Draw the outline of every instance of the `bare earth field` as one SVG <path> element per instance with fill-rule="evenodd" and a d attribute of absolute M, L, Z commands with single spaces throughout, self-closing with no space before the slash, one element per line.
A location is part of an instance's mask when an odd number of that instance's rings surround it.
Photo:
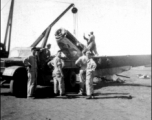
<path fill-rule="evenodd" d="M 17 98 L 9 94 L 9 90 L 8 85 L 4 85 L 1 89 L 1 119 L 4 120 L 151 120 L 151 71 L 151 67 L 137 67 L 125 72 L 121 73 L 121 75 L 127 76 L 131 78 L 120 77 L 120 79 L 125 81 L 124 83 L 112 82 L 103 82 L 100 80 L 95 80 L 95 99 L 90 100 L 86 100 L 84 96 L 79 96 L 74 93 L 68 93 L 68 96 L 63 98 L 59 97 L 55 98 L 51 96 L 52 88 L 48 87 L 44 87 L 38 86 L 36 91 L 37 97 L 36 99 Z M 150 78 L 146 78 L 140 79 L 137 74 L 148 75 L 150 76 Z"/>

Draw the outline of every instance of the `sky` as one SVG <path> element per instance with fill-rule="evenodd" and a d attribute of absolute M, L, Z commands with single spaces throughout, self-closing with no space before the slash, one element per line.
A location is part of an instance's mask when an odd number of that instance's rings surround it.
<path fill-rule="evenodd" d="M 14 9 L 13 19 L 11 45 L 11 49 L 15 47 L 28 47 L 37 39 L 50 23 L 54 21 L 55 18 L 59 15 L 72 3 L 74 3 L 76 8 L 78 9 L 78 13 L 74 16 L 70 10 L 52 27 L 48 42 L 52 44 L 51 52 L 54 56 L 59 48 L 56 42 L 54 35 L 55 31 L 61 27 L 66 29 L 73 34 L 74 28 L 75 25 L 77 26 L 77 33 L 76 38 L 82 43 L 86 45 L 86 41 L 82 38 L 84 33 L 87 35 L 90 31 L 94 32 L 97 48 L 98 53 L 102 56 L 105 55 L 130 55 L 151 54 L 151 0 L 42 0 L 15 0 Z M 3 43 L 4 39 L 7 21 L 11 0 L 1 0 L 1 40 Z M 75 19 L 78 24 L 74 24 Z"/>

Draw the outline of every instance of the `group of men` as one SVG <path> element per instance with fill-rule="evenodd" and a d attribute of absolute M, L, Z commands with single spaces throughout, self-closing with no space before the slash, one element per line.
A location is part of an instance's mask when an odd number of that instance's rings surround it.
<path fill-rule="evenodd" d="M 80 67 L 79 77 L 80 81 L 80 88 L 79 95 L 87 95 L 86 99 L 90 99 L 94 98 L 93 89 L 93 82 L 94 72 L 96 68 L 96 64 L 92 58 L 91 59 L 91 54 L 98 55 L 97 51 L 96 50 L 95 38 L 92 31 L 91 33 L 90 31 L 89 38 L 86 38 L 84 34 L 84 39 L 87 40 L 87 48 L 82 51 L 83 55 L 76 60 L 75 64 Z M 53 72 L 52 73 L 54 84 L 54 93 L 57 97 L 57 95 L 63 96 L 65 95 L 65 91 L 64 76 L 62 69 L 64 66 L 64 62 L 61 58 L 61 51 L 58 51 L 55 57 L 46 64 L 49 66 L 53 66 L 54 68 Z M 28 74 L 27 93 L 27 98 L 33 98 L 34 96 L 35 91 L 37 83 L 37 63 L 36 52 L 34 48 L 32 48 L 32 55 L 25 59 L 24 62 L 24 63 L 27 68 Z M 50 49 L 50 45 L 49 44 L 48 49 Z M 86 94 L 85 91 L 85 85 L 86 87 Z M 58 92 L 59 90 L 59 94 Z M 50 53 L 49 54 L 50 56 Z"/>
<path fill-rule="evenodd" d="M 79 58 L 78 59 L 75 63 L 77 65 L 81 67 L 79 74 L 80 80 L 80 90 L 79 95 L 85 95 L 85 91 L 84 88 L 86 82 L 86 91 L 87 97 L 85 98 L 90 99 L 94 98 L 93 91 L 93 82 L 94 72 L 96 68 L 96 64 L 91 57 L 91 53 L 90 51 L 86 51 L 88 52 L 82 54 L 84 55 Z M 61 58 L 61 51 L 58 51 L 58 52 L 55 58 L 49 62 L 48 63 L 49 67 L 51 64 L 54 68 L 53 72 L 54 88 L 54 92 L 57 97 L 58 93 L 58 89 L 59 90 L 59 94 L 60 96 L 64 96 L 65 94 L 65 90 L 64 77 L 62 69 L 64 66 L 64 62 Z"/>
<path fill-rule="evenodd" d="M 89 51 L 88 50 L 85 54 L 83 51 L 83 55 L 79 58 L 77 59 L 79 60 L 76 60 L 75 64 L 81 67 L 79 72 L 80 86 L 80 90 L 78 94 L 81 95 L 85 95 L 85 89 L 84 89 L 86 85 L 86 91 L 87 99 L 91 99 L 94 98 L 93 82 L 94 72 L 96 68 L 96 64 L 92 58 L 91 57 L 91 52 Z"/>

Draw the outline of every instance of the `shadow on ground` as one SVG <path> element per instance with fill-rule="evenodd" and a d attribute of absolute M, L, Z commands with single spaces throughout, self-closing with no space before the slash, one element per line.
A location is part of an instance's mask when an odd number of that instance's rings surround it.
<path fill-rule="evenodd" d="M 115 99 L 113 98 L 120 99 L 130 99 L 134 98 L 130 95 L 128 96 L 108 96 L 104 97 L 100 96 L 95 97 L 94 99 Z"/>
<path fill-rule="evenodd" d="M 46 98 L 50 98 L 54 96 L 53 89 L 53 87 L 47 86 L 38 86 L 35 92 L 35 98 L 39 99 Z"/>
<path fill-rule="evenodd" d="M 71 95 L 71 92 L 67 92 L 67 95 L 62 97 L 55 97 L 54 93 L 53 92 L 53 86 L 37 86 L 35 93 L 35 98 L 38 99 L 53 98 L 70 99 L 81 98 L 85 98 L 85 96 L 79 96 L 77 93 L 79 92 L 73 92 Z M 136 86 L 151 87 L 151 85 L 146 85 L 131 83 L 133 84 L 129 83 L 113 81 L 104 82 L 106 81 L 101 81 L 99 82 L 94 84 L 94 90 L 100 89 L 104 87 L 113 86 Z M 129 95 L 129 93 L 95 93 L 96 98 L 94 99 L 110 99 L 117 98 L 128 99 L 132 99 L 132 96 Z M 0 92 L 0 95 L 7 96 L 12 96 L 12 95 L 9 91 L 9 86 L 2 86 L 4 87 L 0 88 L 4 90 Z M 16 97 L 22 98 L 26 98 L 26 96 L 24 96 L 20 95 L 22 96 L 18 96 Z"/>
<path fill-rule="evenodd" d="M 132 96 L 128 93 L 95 93 L 94 96 L 95 94 L 95 99 L 111 99 L 116 98 L 127 99 L 131 99 L 134 97 Z"/>
<path fill-rule="evenodd" d="M 94 90 L 99 89 L 103 87 L 112 86 L 130 86 L 141 87 L 139 86 L 146 87 L 151 87 L 151 85 L 140 84 L 136 83 L 130 83 L 122 82 L 112 81 L 108 81 L 104 82 L 106 81 L 102 81 L 94 84 L 94 89 L 96 89 Z"/>
<path fill-rule="evenodd" d="M 131 99 L 134 97 L 132 96 L 128 93 L 94 93 L 94 97 L 96 97 L 93 99 L 112 99 L 116 98 L 119 99 L 117 98 L 124 99 Z M 66 95 L 67 99 L 70 99 L 83 98 L 85 98 L 88 96 L 81 96 L 77 94 L 73 93 L 74 94 L 69 93 L 68 95 L 67 93 L 67 97 Z"/>
<path fill-rule="evenodd" d="M 35 99 L 45 99 L 49 98 L 62 99 L 75 99 L 82 98 L 86 98 L 86 96 L 81 96 L 76 93 L 78 92 L 66 92 L 68 93 L 64 96 L 55 96 L 53 92 L 53 87 L 47 86 L 38 86 L 35 93 Z M 123 99 L 132 99 L 132 96 L 129 95 L 129 93 L 96 93 L 94 94 L 95 96 L 94 100 L 95 99 L 113 99 L 117 98 L 118 100 L 118 98 Z M 0 93 L 0 95 L 5 96 L 14 96 L 9 92 L 8 88 L 7 91 L 4 91 Z M 19 96 L 16 97 L 20 98 L 26 98 L 26 96 L 22 96 L 23 95 Z"/>

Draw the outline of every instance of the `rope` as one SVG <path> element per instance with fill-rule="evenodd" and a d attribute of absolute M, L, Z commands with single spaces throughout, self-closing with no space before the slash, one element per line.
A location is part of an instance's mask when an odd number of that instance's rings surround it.
<path fill-rule="evenodd" d="M 76 22 L 77 20 L 76 25 L 76 31 L 77 29 L 76 33 L 77 31 L 77 36 L 75 37 L 78 37 L 78 11 L 76 15 L 77 15 Z"/>
<path fill-rule="evenodd" d="M 7 5 L 10 0 L 8 0 L 6 4 L 2 7 L 1 12 L 3 10 L 6 5 Z"/>
<path fill-rule="evenodd" d="M 78 14 L 76 13 L 77 14 L 73 14 L 73 17 L 74 21 L 73 19 L 74 29 L 74 34 L 76 38 L 78 34 Z"/>

